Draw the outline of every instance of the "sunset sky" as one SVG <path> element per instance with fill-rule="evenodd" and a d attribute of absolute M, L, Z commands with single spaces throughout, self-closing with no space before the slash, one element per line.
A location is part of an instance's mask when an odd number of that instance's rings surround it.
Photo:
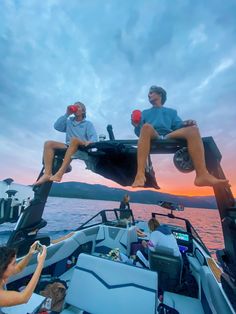
<path fill-rule="evenodd" d="M 176 109 L 183 120 L 190 119 L 197 120 L 202 136 L 213 136 L 222 154 L 222 167 L 231 184 L 234 195 L 236 195 L 236 55 L 236 0 L 193 1 L 189 0 L 166 1 L 162 0 L 51 0 L 46 1 L 30 0 L 2 0 L 0 8 L 0 129 L 0 181 L 10 176 L 18 183 L 33 184 L 42 166 L 42 150 L 44 141 L 50 139 L 64 142 L 65 135 L 53 129 L 53 125 L 56 119 L 65 112 L 67 106 L 79 100 L 87 105 L 87 119 L 93 122 L 99 134 L 106 133 L 106 124 L 112 124 L 116 139 L 136 139 L 130 122 L 130 115 L 133 109 L 143 110 L 150 107 L 147 97 L 148 90 L 151 85 L 159 85 L 167 90 L 167 101 L 164 106 Z M 212 195 L 212 188 L 198 188 L 193 186 L 194 174 L 181 174 L 173 165 L 172 156 L 156 155 L 152 157 L 158 182 L 163 192 L 190 195 Z M 73 173 L 65 175 L 64 181 L 75 181 L 104 184 L 117 187 L 118 185 L 86 170 L 82 161 L 73 161 Z"/>

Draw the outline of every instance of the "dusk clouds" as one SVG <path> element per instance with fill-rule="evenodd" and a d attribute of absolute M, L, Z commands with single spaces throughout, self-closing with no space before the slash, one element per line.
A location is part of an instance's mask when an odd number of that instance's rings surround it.
<path fill-rule="evenodd" d="M 193 118 L 197 120 L 203 136 L 213 136 L 223 155 L 222 165 L 236 192 L 236 172 L 233 165 L 236 155 L 236 133 L 235 129 L 236 113 L 235 105 L 236 95 L 236 24 L 235 20 L 236 4 L 234 0 L 197 1 L 183 0 L 179 1 L 141 0 L 87 0 L 51 0 L 45 1 L 27 0 L 23 1 L 3 0 L 1 4 L 0 17 L 0 145 L 1 149 L 0 162 L 0 180 L 10 176 L 20 183 L 32 183 L 36 177 L 41 166 L 42 147 L 45 140 L 50 139 L 64 141 L 64 136 L 53 129 L 54 120 L 65 112 L 66 106 L 78 100 L 82 101 L 87 105 L 88 119 L 93 121 L 99 133 L 105 133 L 107 123 L 112 125 L 117 139 L 136 138 L 129 120 L 132 109 L 143 109 L 149 107 L 147 96 L 149 86 L 156 84 L 164 87 L 168 93 L 166 106 L 175 108 L 183 119 Z M 170 167 L 168 162 L 155 156 L 153 160 L 158 161 L 158 172 L 164 187 L 168 186 L 169 179 L 162 167 Z M 77 166 L 84 176 L 79 177 L 77 172 L 73 174 L 75 179 L 90 182 L 100 182 L 88 171 L 83 171 L 84 165 Z M 193 180 L 186 177 L 181 188 L 188 188 L 188 180 Z"/>

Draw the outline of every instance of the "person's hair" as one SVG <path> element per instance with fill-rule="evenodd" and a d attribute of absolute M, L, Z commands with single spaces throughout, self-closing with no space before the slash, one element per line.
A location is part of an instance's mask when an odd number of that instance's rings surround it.
<path fill-rule="evenodd" d="M 75 105 L 79 105 L 82 109 L 82 115 L 83 119 L 86 118 L 86 106 L 81 102 L 78 101 L 73 104 Z"/>
<path fill-rule="evenodd" d="M 3 275 L 6 270 L 8 266 L 16 255 L 16 250 L 13 248 L 8 247 L 4 246 L 1 246 L 0 249 L 0 281 L 3 277 Z"/>
<path fill-rule="evenodd" d="M 164 105 L 165 101 L 166 103 L 167 97 L 167 92 L 161 87 L 153 85 L 153 86 L 150 87 L 149 92 L 152 92 L 160 95 L 161 97 L 161 104 Z"/>
<path fill-rule="evenodd" d="M 128 202 L 130 197 L 129 196 L 128 194 L 125 194 L 123 198 L 124 203 L 125 202 Z"/>
<path fill-rule="evenodd" d="M 148 226 L 151 231 L 155 231 L 160 225 L 160 224 L 157 219 L 153 218 L 148 221 Z"/>

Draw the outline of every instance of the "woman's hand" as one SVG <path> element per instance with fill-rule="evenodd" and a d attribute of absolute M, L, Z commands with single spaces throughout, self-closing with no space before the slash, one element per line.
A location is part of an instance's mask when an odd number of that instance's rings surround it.
<path fill-rule="evenodd" d="M 38 251 L 36 249 L 38 241 L 35 241 L 30 247 L 28 254 L 31 255 L 32 255 Z"/>
<path fill-rule="evenodd" d="M 146 237 L 146 234 L 139 229 L 136 230 L 138 237 Z"/>
<path fill-rule="evenodd" d="M 142 246 L 146 248 L 148 247 L 148 245 L 146 241 L 144 239 L 142 242 Z"/>
<path fill-rule="evenodd" d="M 47 249 L 45 245 L 43 245 L 42 248 L 43 248 L 42 253 L 38 253 L 37 259 L 39 264 L 40 263 L 43 264 L 45 260 L 47 252 Z"/>

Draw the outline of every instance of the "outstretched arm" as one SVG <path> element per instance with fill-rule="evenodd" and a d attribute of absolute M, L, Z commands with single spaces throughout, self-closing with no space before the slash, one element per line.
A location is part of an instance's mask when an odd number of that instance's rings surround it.
<path fill-rule="evenodd" d="M 15 266 L 15 273 L 18 273 L 22 271 L 28 264 L 32 256 L 36 251 L 36 249 L 37 241 L 35 241 L 31 246 L 29 251 L 27 255 Z"/>
<path fill-rule="evenodd" d="M 36 286 L 38 282 L 42 269 L 43 269 L 44 261 L 46 257 L 46 248 L 47 247 L 43 246 L 43 250 L 41 254 L 39 252 L 38 257 L 38 264 L 36 269 L 31 279 L 24 290 L 20 292 L 14 291 L 9 291 L 1 290 L 0 293 L 0 305 L 1 307 L 5 307 L 17 305 L 25 303 L 27 303 L 33 293 Z"/>

